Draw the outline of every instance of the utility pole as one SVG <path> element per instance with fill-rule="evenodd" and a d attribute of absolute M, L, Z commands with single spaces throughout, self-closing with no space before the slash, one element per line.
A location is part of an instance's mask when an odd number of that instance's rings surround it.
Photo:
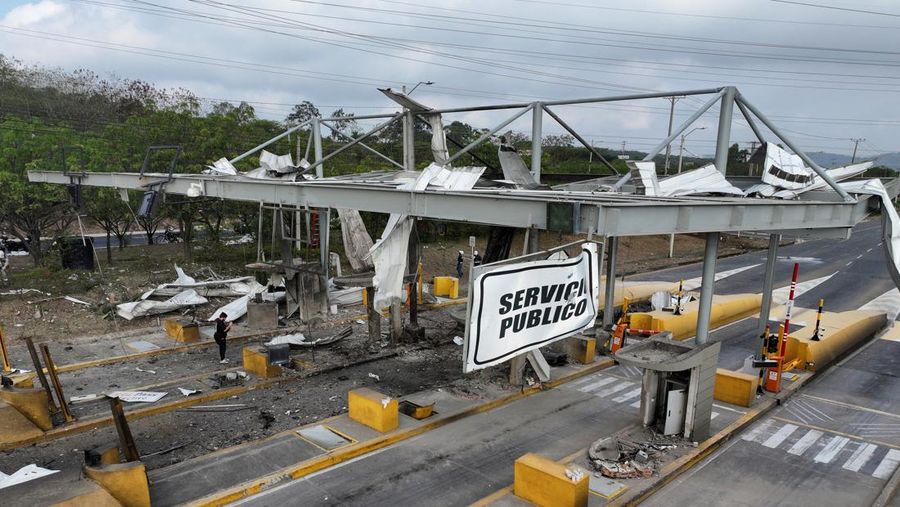
<path fill-rule="evenodd" d="M 590 173 L 593 155 L 593 151 L 591 150 L 589 150 L 589 158 L 588 173 Z M 592 139 L 591 139 L 590 144 L 593 148 L 594 144 L 594 140 Z"/>
<path fill-rule="evenodd" d="M 671 136 L 673 124 L 675 103 L 684 96 L 672 96 L 667 98 L 670 102 L 670 113 L 668 126 L 667 137 Z M 666 147 L 665 163 L 664 170 L 664 175 L 668 175 L 668 171 L 670 166 L 671 142 Z"/>
<path fill-rule="evenodd" d="M 751 141 L 749 142 L 750 146 L 750 149 L 748 161 L 755 154 L 756 150 L 757 144 L 761 144 L 757 141 Z M 754 172 L 754 166 L 753 164 L 749 164 L 748 170 L 749 172 L 749 176 L 753 176 Z"/>
<path fill-rule="evenodd" d="M 621 153 L 624 158 L 625 154 L 626 141 L 622 141 L 622 151 Z"/>
<path fill-rule="evenodd" d="M 861 138 L 856 138 L 850 140 L 854 142 L 854 148 L 852 157 L 851 162 L 851 164 L 855 163 L 855 159 L 857 152 L 859 142 L 863 142 L 867 139 Z"/>

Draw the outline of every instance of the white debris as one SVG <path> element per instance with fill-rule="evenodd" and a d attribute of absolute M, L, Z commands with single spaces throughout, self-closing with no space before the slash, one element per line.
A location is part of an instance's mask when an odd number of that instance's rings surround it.
<path fill-rule="evenodd" d="M 178 389 L 181 394 L 186 397 L 201 392 L 200 390 L 196 390 L 181 388 L 179 387 Z"/>
<path fill-rule="evenodd" d="M 301 345 L 306 342 L 306 336 L 302 333 L 296 333 L 294 334 L 284 335 L 273 337 L 270 341 L 265 343 L 265 345 L 273 345 L 284 344 Z"/>
<path fill-rule="evenodd" d="M 381 400 L 382 407 L 385 408 L 390 404 L 391 400 L 391 398 L 390 397 L 386 397 Z"/>
<path fill-rule="evenodd" d="M 368 375 L 369 378 L 373 378 L 376 382 L 379 382 L 380 380 L 380 376 L 376 374 L 370 372 Z"/>
<path fill-rule="evenodd" d="M 567 468 L 565 472 L 566 477 L 570 479 L 574 483 L 581 481 L 585 476 L 585 470 L 578 468 L 571 469 Z"/>
<path fill-rule="evenodd" d="M 453 343 L 459 346 L 463 345 L 464 341 L 464 339 L 460 336 L 456 335 L 458 336 L 454 336 L 453 341 Z"/>
<path fill-rule="evenodd" d="M 30 481 L 42 477 L 54 474 L 58 472 L 58 470 L 45 469 L 34 464 L 31 464 L 21 468 L 12 474 L 8 475 L 0 472 L 0 489 Z"/>
<path fill-rule="evenodd" d="M 149 373 L 154 374 L 156 374 L 156 371 L 147 369 L 148 370 L 143 369 L 140 367 L 135 367 L 136 371 Z"/>
<path fill-rule="evenodd" d="M 107 394 L 107 396 L 113 398 L 118 398 L 124 402 L 137 403 L 152 403 L 158 401 L 168 393 L 164 392 L 137 391 L 115 391 Z"/>
<path fill-rule="evenodd" d="M 117 305 L 117 314 L 127 320 L 131 320 L 137 317 L 167 313 L 188 306 L 198 305 L 208 303 L 207 299 L 201 296 L 193 289 L 189 289 L 183 291 L 176 295 L 165 301 L 156 301 L 145 299 L 135 302 L 124 303 Z"/>
<path fill-rule="evenodd" d="M 88 306 L 90 306 L 90 303 L 84 301 L 70 296 L 64 296 L 64 299 L 74 303 L 83 305 Z"/>

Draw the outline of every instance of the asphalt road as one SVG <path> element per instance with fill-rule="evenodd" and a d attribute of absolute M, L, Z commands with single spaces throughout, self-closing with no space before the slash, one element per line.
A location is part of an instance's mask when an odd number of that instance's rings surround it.
<path fill-rule="evenodd" d="M 245 505 L 465 505 L 512 483 L 513 461 L 526 452 L 536 452 L 557 459 L 584 447 L 597 438 L 638 422 L 636 410 L 625 397 L 635 389 L 612 392 L 603 379 L 604 375 L 622 376 L 623 372 L 611 371 L 592 377 L 595 388 L 586 383 L 548 391 L 483 414 L 479 414 L 298 481 L 291 482 L 243 501 Z M 767 437 L 762 443 L 738 438 L 730 447 L 714 456 L 722 466 L 699 467 L 690 480 L 681 480 L 650 500 L 661 505 L 707 505 L 814 504 L 806 498 L 820 499 L 819 505 L 860 505 L 858 491 L 877 494 L 884 479 L 874 472 L 890 447 L 879 443 L 859 451 L 853 466 L 865 455 L 869 457 L 850 480 L 841 475 L 849 456 L 832 457 L 827 468 L 820 463 L 842 442 L 822 438 L 795 460 L 787 439 L 774 449 Z M 852 240 L 841 242 L 831 240 L 811 241 L 781 248 L 775 287 L 788 286 L 794 262 L 801 262 L 800 281 L 835 275 L 799 300 L 797 305 L 808 307 L 824 296 L 827 310 L 854 309 L 892 288 L 879 244 L 880 222 L 868 222 L 856 227 Z M 803 392 L 846 390 L 845 402 L 868 407 L 878 399 L 880 410 L 898 411 L 871 385 L 900 372 L 889 355 L 878 358 L 879 373 L 868 371 L 874 363 L 865 361 L 859 355 L 852 367 L 856 380 L 844 380 L 835 372 Z M 711 338 L 723 342 L 721 365 L 735 367 L 758 347 L 755 319 L 748 319 L 716 331 Z M 754 253 L 720 260 L 718 272 L 757 263 L 759 266 L 718 282 L 716 293 L 760 292 L 766 254 Z M 830 413 L 835 422 L 848 408 L 816 400 L 802 411 L 808 426 L 814 426 L 811 414 Z M 691 278 L 701 274 L 697 264 L 631 278 L 653 280 Z M 766 420 L 777 421 L 754 436 L 759 439 L 784 427 L 790 419 L 785 407 Z M 728 413 L 713 420 L 713 428 L 721 427 L 736 415 Z M 788 436 L 795 441 L 812 428 L 797 428 Z M 854 453 L 858 446 L 845 445 L 836 451 Z M 871 399 L 855 397 L 856 391 L 867 389 Z M 862 416 L 873 414 L 860 407 Z M 809 488 L 824 488 L 808 493 Z"/>

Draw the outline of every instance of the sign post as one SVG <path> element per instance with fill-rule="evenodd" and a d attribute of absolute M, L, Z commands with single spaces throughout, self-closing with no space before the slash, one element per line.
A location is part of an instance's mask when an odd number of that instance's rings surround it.
<path fill-rule="evenodd" d="M 464 372 L 469 372 L 495 365 L 592 327 L 597 316 L 599 288 L 598 249 L 596 243 L 582 243 L 581 255 L 563 260 L 538 260 L 485 265 L 474 267 L 470 285 L 464 353 Z"/>

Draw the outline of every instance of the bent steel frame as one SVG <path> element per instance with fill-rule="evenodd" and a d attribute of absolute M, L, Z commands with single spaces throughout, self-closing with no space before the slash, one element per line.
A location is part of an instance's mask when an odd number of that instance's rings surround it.
<path fill-rule="evenodd" d="M 852 227 L 869 213 L 869 199 L 855 200 L 779 130 L 733 86 L 718 88 L 525 103 L 517 103 L 425 110 L 394 98 L 403 108 L 397 113 L 356 116 L 352 119 L 383 119 L 376 127 L 327 153 L 323 152 L 321 125 L 351 117 L 313 118 L 230 160 L 234 163 L 253 154 L 281 138 L 309 126 L 316 173 L 319 180 L 292 182 L 180 173 L 166 183 L 166 192 L 185 195 L 191 185 L 199 184 L 208 197 L 295 207 L 352 208 L 364 211 L 405 214 L 416 217 L 522 228 L 549 229 L 549 206 L 569 205 L 573 214 L 572 232 L 603 235 L 610 239 L 607 256 L 614 259 L 618 236 L 662 234 L 705 233 L 707 237 L 696 342 L 706 343 L 719 232 L 758 231 L 783 235 L 848 238 Z M 536 181 L 540 181 L 543 112 L 547 113 L 580 142 L 595 151 L 550 107 L 698 95 L 714 95 L 644 158 L 649 161 L 718 102 L 719 108 L 715 161 L 718 171 L 725 173 L 735 103 L 761 142 L 766 139 L 750 116 L 754 116 L 826 181 L 834 192 L 808 192 L 799 200 L 698 197 L 651 197 L 610 192 L 599 193 L 549 190 L 511 190 L 477 189 L 467 191 L 403 190 L 381 183 L 322 179 L 325 161 L 358 144 L 370 152 L 378 151 L 362 142 L 395 121 L 403 121 L 404 160 L 401 164 L 382 154 L 394 166 L 415 170 L 412 127 L 416 113 L 438 114 L 514 110 L 514 114 L 450 156 L 455 161 L 531 110 L 532 155 L 531 169 Z M 124 173 L 85 173 L 81 185 L 127 189 L 147 189 L 164 175 Z M 62 172 L 29 171 L 31 182 L 66 184 L 70 181 Z M 329 212 L 320 214 L 322 230 L 328 231 Z M 322 244 L 321 263 L 327 268 L 327 240 Z M 615 280 L 614 264 L 607 267 L 607 280 Z M 772 280 L 767 276 L 762 292 L 771 293 Z M 606 307 L 611 308 L 614 302 L 608 292 Z M 620 179 L 614 188 L 620 189 L 628 177 Z M 768 251 L 771 262 L 778 246 Z"/>

